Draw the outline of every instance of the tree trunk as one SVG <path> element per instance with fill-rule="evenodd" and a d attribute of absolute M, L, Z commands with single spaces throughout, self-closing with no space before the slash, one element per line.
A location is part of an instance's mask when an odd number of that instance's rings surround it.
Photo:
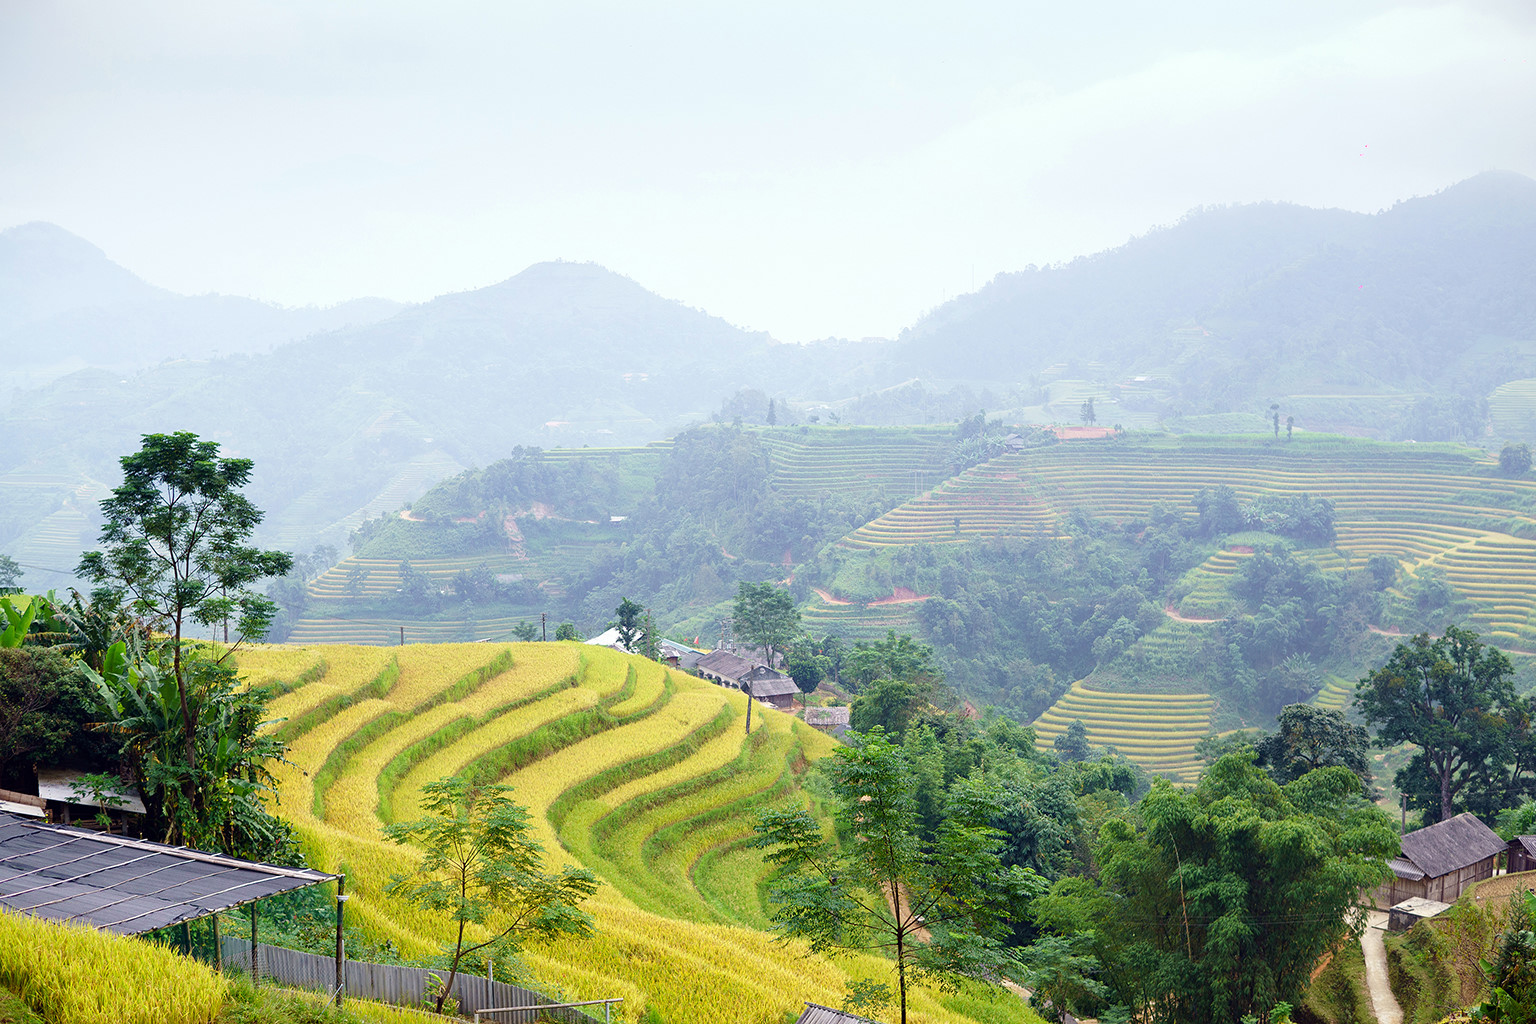
<path fill-rule="evenodd" d="M 1441 770 L 1440 781 L 1440 820 L 1444 821 L 1452 817 L 1452 800 L 1451 783 L 1452 769 L 1448 766 Z"/>
<path fill-rule="evenodd" d="M 464 922 L 461 918 L 459 925 L 455 956 L 450 969 L 450 973 L 438 998 L 436 1005 L 435 1012 L 441 1014 L 445 1003 L 451 990 L 463 952 Z"/>

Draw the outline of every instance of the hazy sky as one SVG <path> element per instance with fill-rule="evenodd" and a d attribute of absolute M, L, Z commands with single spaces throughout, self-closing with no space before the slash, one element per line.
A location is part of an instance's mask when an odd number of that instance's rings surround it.
<path fill-rule="evenodd" d="M 0 226 L 47 219 L 85 237 L 149 281 L 182 292 L 222 291 L 299 306 L 371 294 L 412 301 L 496 282 L 544 259 L 594 260 L 660 293 L 785 340 L 894 334 L 927 309 L 1004 271 L 1110 247 L 1199 205 L 1273 199 L 1373 211 L 1490 168 L 1536 175 L 1536 3 L 1523 0 L 1435 4 L 1383 0 L 1021 3 L 461 3 L 161 3 L 0 0 Z"/>

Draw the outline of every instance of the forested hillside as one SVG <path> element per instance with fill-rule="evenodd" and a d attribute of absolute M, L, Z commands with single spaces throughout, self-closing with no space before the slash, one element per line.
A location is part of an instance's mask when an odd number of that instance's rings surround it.
<path fill-rule="evenodd" d="M 1191 697 L 1168 771 L 1196 768 L 1194 741 L 1212 729 L 1258 725 L 1296 700 L 1339 706 L 1338 688 L 1390 645 L 1390 634 L 1462 622 L 1516 652 L 1536 650 L 1536 482 L 1509 475 L 1478 449 L 1310 437 L 1233 439 L 1124 436 L 1060 442 L 1046 432 L 1018 436 L 1006 451 L 1003 427 L 976 419 L 951 430 L 824 427 L 757 429 L 716 426 L 685 432 L 669 447 L 571 454 L 529 451 L 440 485 L 406 512 L 371 521 L 356 535 L 357 551 L 304 590 L 292 580 L 282 590 L 294 639 L 396 643 L 401 625 L 413 639 L 503 637 L 547 619 L 573 622 L 585 636 L 604 629 L 624 596 L 643 602 L 673 636 L 717 640 L 740 581 L 785 581 L 801 606 L 806 633 L 852 643 L 908 632 L 933 645 L 949 678 L 967 698 L 1031 722 L 1061 700 L 1081 704 L 1070 716 L 1057 710 L 1039 724 L 1047 740 L 1077 717 L 1099 725 L 1093 742 L 1130 744 L 1125 723 L 1156 711 L 1129 698 L 1158 693 Z"/>
<path fill-rule="evenodd" d="M 10 354 L 0 382 L 0 432 L 26 441 L 0 449 L 0 547 L 29 566 L 33 585 L 60 585 L 93 532 L 90 508 L 115 478 L 114 457 L 146 432 L 185 429 L 238 444 L 260 466 L 252 491 L 268 513 L 263 539 L 293 550 L 341 545 L 362 520 L 395 510 L 461 469 L 492 464 L 520 445 L 546 448 L 648 444 L 701 420 L 785 425 L 954 423 L 984 409 L 1013 423 L 1077 423 L 1186 432 L 1328 431 L 1390 439 L 1455 440 L 1487 445 L 1529 440 L 1535 363 L 1536 183 L 1514 174 L 1487 174 L 1374 215 L 1267 204 L 1200 210 L 1116 249 L 1060 265 L 1011 273 L 930 313 L 896 340 L 781 345 L 590 264 L 541 263 L 499 284 L 401 310 L 371 300 L 327 310 L 282 310 L 246 299 L 172 296 L 141 281 L 83 241 L 44 224 L 0 234 L 0 334 Z"/>

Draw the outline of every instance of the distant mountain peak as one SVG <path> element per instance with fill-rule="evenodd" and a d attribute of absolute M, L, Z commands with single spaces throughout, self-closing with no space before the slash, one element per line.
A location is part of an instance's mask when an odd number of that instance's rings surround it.
<path fill-rule="evenodd" d="M 0 231 L 0 333 L 68 311 L 156 300 L 171 294 L 151 285 L 109 259 L 103 251 L 86 240 L 52 223 L 31 222 Z"/>

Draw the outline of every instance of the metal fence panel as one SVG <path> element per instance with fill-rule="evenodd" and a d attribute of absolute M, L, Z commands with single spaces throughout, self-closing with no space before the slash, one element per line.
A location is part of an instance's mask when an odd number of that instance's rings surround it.
<path fill-rule="evenodd" d="M 399 1005 L 421 1007 L 433 973 L 446 977 L 447 971 L 350 961 L 345 962 L 345 995 Z M 335 960 L 330 957 L 261 944 L 258 963 L 260 976 L 285 985 L 330 992 L 335 988 Z M 556 1002 L 543 994 L 517 986 L 460 973 L 450 990 L 464 1014 L 495 1007 L 535 1006 Z M 525 1024 L 543 1018 L 582 1024 L 589 1024 L 598 1019 L 572 1007 L 522 1013 L 500 1013 L 492 1016 L 500 1024 Z M 237 937 L 223 936 L 221 943 L 225 965 L 249 971 L 251 943 Z"/>

